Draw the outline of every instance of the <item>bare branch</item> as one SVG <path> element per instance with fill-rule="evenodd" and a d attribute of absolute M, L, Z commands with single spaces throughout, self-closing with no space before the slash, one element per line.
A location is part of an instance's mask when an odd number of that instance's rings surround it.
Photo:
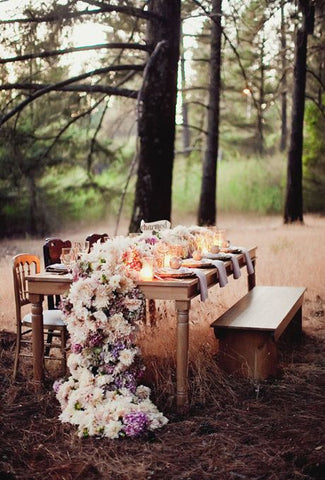
<path fill-rule="evenodd" d="M 305 98 L 313 102 L 316 106 L 324 118 L 325 118 L 325 108 L 320 104 L 319 103 L 314 97 L 306 93 Z"/>
<path fill-rule="evenodd" d="M 37 98 L 51 91 L 56 89 L 60 89 L 75 82 L 92 76 L 110 72 L 113 71 L 138 70 L 143 70 L 144 65 L 118 65 L 109 67 L 97 69 L 71 78 L 54 84 L 47 85 L 37 91 L 19 104 L 7 114 L 2 117 L 0 121 L 0 125 L 4 124 L 7 121 L 19 112 L 21 111 L 29 104 Z"/>
<path fill-rule="evenodd" d="M 47 157 L 59 139 L 63 134 L 70 126 L 81 118 L 87 115 L 97 107 L 105 98 L 106 97 L 103 97 L 95 103 L 92 107 L 74 117 L 66 123 L 66 124 L 59 132 L 55 137 L 53 141 L 46 151 L 44 153 L 42 157 L 45 158 Z"/>
<path fill-rule="evenodd" d="M 14 19 L 0 20 L 0 24 L 30 23 L 42 23 L 46 22 L 49 23 L 80 17 L 86 15 L 97 15 L 101 13 L 116 12 L 144 19 L 150 19 L 154 18 L 161 19 L 160 16 L 151 12 L 145 11 L 139 8 L 128 6 L 124 6 L 108 5 L 101 2 L 86 0 L 88 4 L 98 6 L 98 9 L 92 10 L 87 9 L 74 12 L 65 12 L 63 15 L 62 11 L 58 13 L 54 12 L 43 16 L 39 16 L 33 15 L 31 11 L 29 17 Z"/>
<path fill-rule="evenodd" d="M 309 69 L 307 69 L 307 73 L 314 77 L 320 85 L 321 86 L 323 90 L 325 90 L 325 86 L 324 82 L 323 82 L 321 77 L 319 76 L 313 71 Z"/>
<path fill-rule="evenodd" d="M 103 49 L 129 49 L 134 50 L 149 51 L 149 49 L 146 45 L 137 43 L 132 44 L 124 43 L 103 43 L 105 44 L 100 44 L 67 48 L 58 50 L 48 51 L 30 54 L 20 55 L 15 57 L 5 58 L 0 58 L 0 64 L 10 63 L 38 58 L 46 58 L 56 56 L 83 51 Z"/>
<path fill-rule="evenodd" d="M 93 10 L 89 10 L 85 9 L 87 10 L 82 10 L 77 12 L 73 12 L 65 13 L 63 18 L 62 14 L 54 14 L 54 13 L 46 15 L 42 17 L 32 16 L 14 19 L 0 20 L 0 24 L 13 24 L 20 23 L 18 24 L 27 23 L 43 23 L 47 22 L 49 23 L 63 20 L 64 19 L 68 19 L 80 17 L 86 15 L 98 15 L 102 11 L 99 9 Z"/>
<path fill-rule="evenodd" d="M 175 126 L 180 127 L 187 127 L 200 132 L 200 133 L 204 133 L 202 134 L 208 135 L 208 132 L 205 130 L 199 127 L 193 125 L 187 124 L 181 123 L 183 124 L 178 124 Z"/>

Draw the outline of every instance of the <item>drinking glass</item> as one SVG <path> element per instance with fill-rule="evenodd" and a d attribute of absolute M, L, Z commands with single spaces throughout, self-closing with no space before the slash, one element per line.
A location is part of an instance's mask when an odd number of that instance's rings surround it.
<path fill-rule="evenodd" d="M 72 248 L 68 248 L 64 247 L 61 252 L 60 259 L 62 263 L 66 266 L 68 271 L 71 271 L 71 269 L 73 258 L 73 252 Z"/>

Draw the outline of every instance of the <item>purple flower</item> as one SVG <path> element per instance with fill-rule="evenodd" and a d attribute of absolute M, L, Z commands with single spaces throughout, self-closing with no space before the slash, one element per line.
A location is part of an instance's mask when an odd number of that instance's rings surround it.
<path fill-rule="evenodd" d="M 72 353 L 76 353 L 77 354 L 81 352 L 83 348 L 81 344 L 77 343 L 76 344 L 72 344 L 71 347 L 71 351 Z"/>
<path fill-rule="evenodd" d="M 58 379 L 60 380 L 55 380 L 53 384 L 53 389 L 56 394 L 58 393 L 60 387 L 63 382 L 63 379 Z"/>
<path fill-rule="evenodd" d="M 157 242 L 157 237 L 149 237 L 151 238 L 147 238 L 145 241 L 145 243 L 152 245 L 155 245 Z"/>
<path fill-rule="evenodd" d="M 118 342 L 114 347 L 111 352 L 114 358 L 117 359 L 119 356 L 119 352 L 125 348 L 124 344 L 122 342 Z"/>
<path fill-rule="evenodd" d="M 148 420 L 146 414 L 140 411 L 138 412 L 134 411 L 127 414 L 125 416 L 123 420 L 124 424 L 124 431 L 126 435 L 130 437 L 134 437 L 139 435 L 144 432 L 146 428 Z"/>
<path fill-rule="evenodd" d="M 101 345 L 103 341 L 103 336 L 102 332 L 98 331 L 91 334 L 88 340 L 90 348 L 91 347 L 96 347 L 101 346 Z"/>

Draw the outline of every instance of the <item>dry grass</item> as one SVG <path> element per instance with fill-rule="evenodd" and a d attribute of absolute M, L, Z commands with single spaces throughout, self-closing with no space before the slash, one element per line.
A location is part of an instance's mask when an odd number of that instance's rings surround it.
<path fill-rule="evenodd" d="M 200 479 L 229 479 L 308 480 L 324 478 L 324 430 L 324 408 L 325 364 L 324 360 L 325 328 L 324 306 L 325 292 L 324 274 L 325 264 L 325 219 L 306 215 L 304 226 L 283 226 L 280 218 L 224 217 L 218 222 L 227 229 L 228 236 L 235 245 L 258 245 L 257 283 L 267 285 L 294 285 L 307 287 L 303 321 L 304 335 L 301 344 L 283 348 L 281 362 L 283 373 L 279 379 L 255 385 L 249 381 L 225 375 L 218 369 L 214 355 L 217 349 L 210 323 L 246 291 L 245 276 L 225 289 L 215 288 L 209 292 L 209 299 L 203 304 L 196 300 L 192 301 L 190 345 L 190 414 L 181 418 L 176 414 L 174 406 L 175 370 L 175 317 L 173 307 L 170 303 L 157 302 L 156 327 L 143 326 L 140 341 L 147 370 L 145 381 L 152 387 L 154 400 L 171 421 L 164 429 L 141 439 L 116 441 L 77 438 L 73 428 L 58 421 L 59 407 L 51 390 L 55 369 L 48 370 L 45 393 L 35 394 L 31 381 L 30 364 L 24 362 L 17 383 L 11 383 L 14 335 L 3 331 L 0 338 L 1 402 L 0 478 L 34 480 L 46 478 L 55 480 L 98 479 L 131 480 Z M 27 251 L 41 255 L 42 239 L 30 240 L 13 240 L 0 242 L 1 257 L 0 266 L 1 330 L 14 331 L 14 316 L 10 259 L 16 253 Z M 90 232 L 57 232 L 64 238 L 79 238 Z M 100 225 L 96 231 L 110 230 L 106 225 Z M 121 226 L 121 233 L 125 233 L 127 227 Z M 183 224 L 195 223 L 190 219 Z"/>

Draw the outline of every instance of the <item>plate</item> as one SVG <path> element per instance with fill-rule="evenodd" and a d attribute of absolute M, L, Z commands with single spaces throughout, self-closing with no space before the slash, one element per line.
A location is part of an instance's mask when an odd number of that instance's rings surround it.
<path fill-rule="evenodd" d="M 222 253 L 227 253 L 238 254 L 242 253 L 242 250 L 238 248 L 233 248 L 229 247 L 229 248 L 222 249 Z"/>
<path fill-rule="evenodd" d="M 203 254 L 205 258 L 210 259 L 216 260 L 227 261 L 231 260 L 231 258 L 232 258 L 230 254 L 222 253 L 222 252 L 217 254 L 209 253 L 205 253 Z"/>
<path fill-rule="evenodd" d="M 206 268 L 213 267 L 213 266 L 209 260 L 207 259 L 202 258 L 201 260 L 195 260 L 192 258 L 188 258 L 190 259 L 185 259 L 182 261 L 182 265 L 183 267 L 192 268 Z"/>
<path fill-rule="evenodd" d="M 195 274 L 191 269 L 183 267 L 179 268 L 180 269 L 163 268 L 156 271 L 155 272 L 156 275 L 163 278 L 165 277 L 174 278 L 182 278 L 195 276 Z"/>
<path fill-rule="evenodd" d="M 63 273 L 68 273 L 68 271 L 67 267 L 63 264 L 53 264 L 48 266 L 47 265 L 46 270 L 47 272 L 58 273 L 65 274 Z"/>

